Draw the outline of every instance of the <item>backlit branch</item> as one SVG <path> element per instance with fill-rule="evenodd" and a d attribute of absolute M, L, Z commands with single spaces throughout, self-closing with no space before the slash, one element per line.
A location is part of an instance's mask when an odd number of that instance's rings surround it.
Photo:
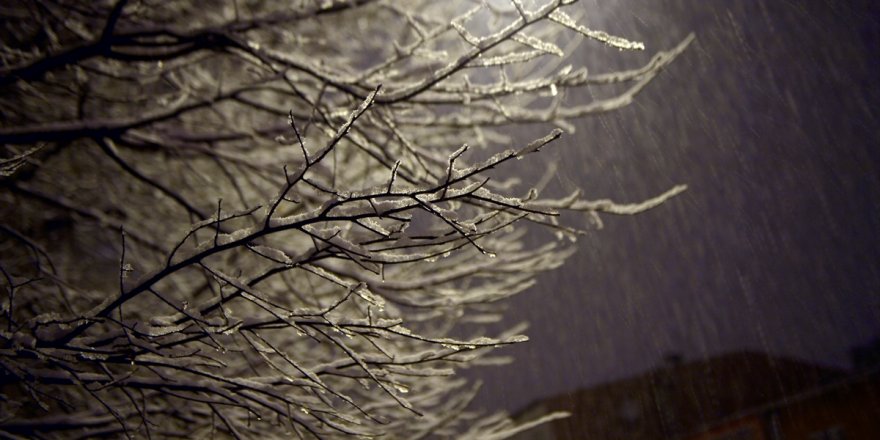
<path fill-rule="evenodd" d="M 581 196 L 547 197 L 542 183 L 507 176 L 516 160 L 530 160 L 561 138 L 571 119 L 625 107 L 691 44 L 690 35 L 668 50 L 641 57 L 645 44 L 591 28 L 577 2 L 561 0 L 466 2 L 351 0 L 315 2 L 162 2 L 37 0 L 4 6 L 0 13 L 9 25 L 0 54 L 0 215 L 0 286 L 0 436 L 28 438 L 122 437 L 506 438 L 562 414 L 518 425 L 504 414 L 484 416 L 467 409 L 478 388 L 455 376 L 458 368 L 502 362 L 494 350 L 527 340 L 519 326 L 492 334 L 485 325 L 502 320 L 501 300 L 535 287 L 538 274 L 558 268 L 575 249 L 571 242 L 584 231 L 564 224 L 567 212 L 602 214 L 628 215 L 652 209 L 685 190 L 681 185 L 645 202 L 626 204 Z M 568 65 L 568 38 L 587 50 L 610 50 L 634 57 L 631 68 L 615 72 Z M 534 246 L 523 238 L 536 225 L 562 238 Z M 606 91 L 593 101 L 576 101 L 574 93 L 587 87 Z M 533 139 L 512 139 L 510 126 L 530 124 Z"/>

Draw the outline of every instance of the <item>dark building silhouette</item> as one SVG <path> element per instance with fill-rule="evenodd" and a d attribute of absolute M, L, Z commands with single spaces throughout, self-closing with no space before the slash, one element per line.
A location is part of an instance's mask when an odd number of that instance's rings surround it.
<path fill-rule="evenodd" d="M 850 350 L 850 354 L 854 370 L 859 371 L 869 371 L 880 367 L 880 337 L 876 337 L 866 344 L 854 347 Z"/>
<path fill-rule="evenodd" d="M 880 376 L 877 371 L 848 375 L 844 371 L 786 358 L 754 352 L 737 352 L 713 358 L 687 362 L 677 356 L 667 356 L 663 365 L 642 375 L 546 399 L 530 406 L 516 417 L 525 420 L 556 411 L 568 411 L 573 415 L 519 435 L 516 439 L 597 439 L 765 440 L 794 439 L 817 440 L 880 439 Z"/>

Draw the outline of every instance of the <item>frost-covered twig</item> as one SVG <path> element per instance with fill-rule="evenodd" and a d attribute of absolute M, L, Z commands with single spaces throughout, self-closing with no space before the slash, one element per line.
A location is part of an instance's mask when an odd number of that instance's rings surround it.
<path fill-rule="evenodd" d="M 236 3 L 165 2 L 148 7 L 137 2 L 86 3 L 63 0 L 14 5 L 0 13 L 37 17 L 10 31 L 16 43 L 0 50 L 6 68 L 0 69 L 0 143 L 4 144 L 0 186 L 3 244 L 0 272 L 6 291 L 0 315 L 0 368 L 2 393 L 0 435 L 33 437 L 132 436 L 347 438 L 507 437 L 558 415 L 516 426 L 505 414 L 482 417 L 466 408 L 477 390 L 454 376 L 458 367 L 498 361 L 492 351 L 527 339 L 518 328 L 489 336 L 482 325 L 502 319 L 496 303 L 534 286 L 537 274 L 558 268 L 575 248 L 564 240 L 532 247 L 525 245 L 523 222 L 546 227 L 570 239 L 583 232 L 564 224 L 564 212 L 632 214 L 653 208 L 679 193 L 683 186 L 641 203 L 621 204 L 573 195 L 555 200 L 502 175 L 513 160 L 528 160 L 562 136 L 569 119 L 624 107 L 688 46 L 693 37 L 624 71 L 595 73 L 567 63 L 562 35 L 570 34 L 594 50 L 642 50 L 642 43 L 590 28 L 570 0 L 476 2 L 465 12 L 449 2 L 418 1 L 407 7 L 388 1 L 266 2 L 248 10 Z M 607 98 L 575 104 L 566 95 L 585 86 L 608 87 Z M 507 125 L 534 124 L 534 139 L 509 139 Z"/>

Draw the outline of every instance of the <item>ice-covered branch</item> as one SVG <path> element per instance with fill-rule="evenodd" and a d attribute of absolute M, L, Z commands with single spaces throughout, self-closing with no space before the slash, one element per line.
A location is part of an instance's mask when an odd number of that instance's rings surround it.
<path fill-rule="evenodd" d="M 537 275 L 561 266 L 576 246 L 564 240 L 529 246 L 525 222 L 573 239 L 583 232 L 565 224 L 565 212 L 628 215 L 655 208 L 683 191 L 683 185 L 640 203 L 622 204 L 577 193 L 557 199 L 544 196 L 544 183 L 504 176 L 516 159 L 529 161 L 563 136 L 569 120 L 626 106 L 692 43 L 692 36 L 648 59 L 641 42 L 593 28 L 572 0 L 474 2 L 460 11 L 453 2 L 344 0 L 320 2 L 157 2 L 38 1 L 1 8 L 0 13 L 11 24 L 0 70 L 0 235 L 7 239 L 0 254 L 0 395 L 0 435 L 45 438 L 85 436 L 169 437 L 428 438 L 505 438 L 562 415 L 553 415 L 517 426 L 507 415 L 479 416 L 467 409 L 477 390 L 455 375 L 459 367 L 499 363 L 494 351 L 527 340 L 518 326 L 494 334 L 484 325 L 502 320 L 501 300 L 535 287 Z M 590 66 L 568 66 L 572 37 L 586 50 L 627 50 L 633 66 L 616 72 Z M 578 88 L 608 89 L 593 102 L 569 99 Z M 529 123 L 530 138 L 513 138 L 507 125 Z"/>

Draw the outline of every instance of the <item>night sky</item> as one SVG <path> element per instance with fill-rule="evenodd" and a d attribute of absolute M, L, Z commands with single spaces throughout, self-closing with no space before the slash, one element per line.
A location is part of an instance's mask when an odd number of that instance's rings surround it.
<path fill-rule="evenodd" d="M 540 398 L 644 372 L 661 363 L 664 355 L 678 352 L 688 361 L 746 348 L 849 368 L 849 348 L 869 341 L 880 334 L 880 114 L 880 23 L 880 9 L 874 1 L 782 1 L 628 0 L 615 2 L 581 1 L 588 14 L 582 21 L 594 28 L 647 42 L 646 53 L 624 53 L 592 43 L 581 44 L 572 63 L 586 63 L 593 73 L 643 64 L 655 51 L 670 48 L 692 31 L 698 40 L 624 110 L 577 122 L 577 132 L 546 151 L 545 158 L 562 164 L 550 189 L 561 194 L 580 186 L 588 197 L 630 202 L 653 196 L 680 182 L 689 185 L 689 191 L 657 209 L 635 217 L 604 217 L 606 227 L 579 239 L 576 253 L 560 271 L 542 277 L 538 286 L 512 300 L 507 322 L 529 320 L 531 342 L 503 351 L 518 358 L 513 365 L 470 373 L 486 382 L 477 403 L 487 407 L 515 411 Z M 585 216 L 567 215 L 563 220 L 572 226 L 587 226 Z M 523 132 L 536 138 L 541 128 Z M 539 234 L 533 240 L 550 239 Z"/>

